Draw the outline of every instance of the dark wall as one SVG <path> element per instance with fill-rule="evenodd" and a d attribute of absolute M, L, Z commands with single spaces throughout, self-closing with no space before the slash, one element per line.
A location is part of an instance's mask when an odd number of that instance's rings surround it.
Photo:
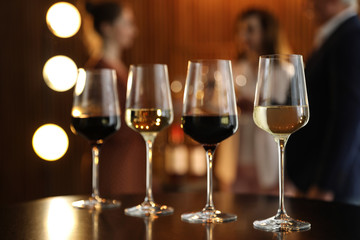
<path fill-rule="evenodd" d="M 73 58 L 75 62 L 82 64 L 87 57 L 79 34 L 69 39 L 60 39 L 53 36 L 47 28 L 45 21 L 46 10 L 56 1 L 35 0 L 29 1 L 18 1 L 5 1 L 0 8 L 0 30 L 1 34 L 0 67 L 0 98 L 1 122 L 0 189 L 2 202 L 12 202 L 52 195 L 77 193 L 85 191 L 81 186 L 79 170 L 80 149 L 85 147 L 80 140 L 73 136 L 69 129 L 69 119 L 72 100 L 72 91 L 59 93 L 52 90 L 44 83 L 42 76 L 42 69 L 45 62 L 54 55 L 63 54 Z M 46 123 L 54 123 L 60 125 L 68 134 L 70 142 L 68 153 L 60 161 L 52 162 L 46 162 L 37 157 L 32 148 L 31 142 L 33 134 L 38 127 Z"/>

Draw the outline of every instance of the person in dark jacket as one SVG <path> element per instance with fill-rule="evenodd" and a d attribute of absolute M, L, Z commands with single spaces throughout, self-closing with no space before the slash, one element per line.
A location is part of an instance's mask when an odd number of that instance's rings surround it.
<path fill-rule="evenodd" d="M 327 200 L 331 200 L 360 205 L 360 23 L 357 13 L 357 0 L 312 0 L 314 11 L 314 17 L 319 26 L 318 32 L 315 39 L 315 50 L 307 61 L 305 71 L 310 110 L 310 119 L 307 126 L 292 135 L 289 139 L 286 150 L 287 160 L 287 172 L 289 177 L 299 189 L 309 197 Z"/>

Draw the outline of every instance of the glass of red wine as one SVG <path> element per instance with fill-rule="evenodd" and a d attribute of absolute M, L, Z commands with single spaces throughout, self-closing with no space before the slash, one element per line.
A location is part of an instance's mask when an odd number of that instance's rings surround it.
<path fill-rule="evenodd" d="M 90 142 L 92 151 L 92 194 L 89 199 L 77 201 L 72 204 L 76 208 L 98 209 L 120 207 L 120 202 L 116 200 L 104 199 L 99 196 L 99 158 L 100 148 L 105 139 L 117 131 L 120 127 L 120 111 L 116 83 L 116 74 L 115 70 L 109 69 L 99 69 L 89 70 L 79 69 L 78 77 L 74 93 L 71 123 L 71 128 L 74 133 L 82 136 Z"/>
<path fill-rule="evenodd" d="M 189 61 L 183 102 L 182 127 L 185 133 L 198 142 L 202 144 L 206 152 L 207 164 L 207 201 L 205 207 L 199 212 L 186 213 L 181 215 L 181 220 L 192 223 L 210 223 L 235 221 L 238 217 L 233 214 L 227 214 L 215 209 L 213 201 L 213 155 L 218 144 L 235 133 L 238 126 L 238 119 L 231 65 L 230 60 L 199 60 L 199 61 Z"/>

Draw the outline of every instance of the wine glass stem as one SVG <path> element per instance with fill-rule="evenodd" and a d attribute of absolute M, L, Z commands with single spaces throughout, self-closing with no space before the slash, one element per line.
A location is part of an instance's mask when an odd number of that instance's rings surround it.
<path fill-rule="evenodd" d="M 99 239 L 99 211 L 92 211 L 92 215 L 93 227 L 93 234 L 94 238 L 92 239 L 97 240 Z"/>
<path fill-rule="evenodd" d="M 152 240 L 152 227 L 153 219 L 151 218 L 144 218 L 145 225 L 146 235 L 146 240 Z"/>
<path fill-rule="evenodd" d="M 92 198 L 99 200 L 100 196 L 99 198 L 99 157 L 100 145 L 96 144 L 93 144 L 92 147 Z"/>
<path fill-rule="evenodd" d="M 213 191 L 213 157 L 216 147 L 216 145 L 204 145 L 205 151 L 206 151 L 207 167 L 207 202 L 205 208 L 204 207 L 203 211 L 215 211 L 215 209 L 213 201 L 213 195 L 212 197 Z"/>
<path fill-rule="evenodd" d="M 285 147 L 287 140 L 287 138 L 277 138 L 276 141 L 278 143 L 279 159 L 279 206 L 276 218 L 288 217 L 288 216 L 285 209 L 284 196 L 284 155 Z"/>
<path fill-rule="evenodd" d="M 206 239 L 209 240 L 213 240 L 213 231 L 214 225 L 212 224 L 206 224 Z"/>
<path fill-rule="evenodd" d="M 154 205 L 154 202 L 152 190 L 152 154 L 154 137 L 147 137 L 145 138 L 146 148 L 146 196 L 144 202 L 146 204 L 148 204 L 152 206 Z"/>

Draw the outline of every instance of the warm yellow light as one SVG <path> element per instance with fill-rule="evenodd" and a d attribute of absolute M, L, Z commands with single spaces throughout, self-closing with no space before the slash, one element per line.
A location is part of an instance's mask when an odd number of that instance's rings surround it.
<path fill-rule="evenodd" d="M 58 2 L 51 6 L 48 11 L 46 17 L 46 21 L 49 28 L 52 33 L 57 36 L 63 38 L 67 38 L 75 35 L 78 31 L 81 25 L 81 19 L 80 14 L 77 8 L 71 4 L 66 2 Z"/>
<path fill-rule="evenodd" d="M 235 82 L 238 86 L 243 87 L 245 86 L 247 82 L 247 78 L 243 75 L 238 75 L 237 77 L 236 75 Z"/>
<path fill-rule="evenodd" d="M 44 160 L 53 161 L 57 160 L 63 156 L 67 151 L 69 143 L 68 137 L 65 131 L 60 127 L 54 124 L 45 124 L 36 130 L 33 136 L 32 142 L 33 148 L 36 154 Z"/>
<path fill-rule="evenodd" d="M 81 115 L 81 111 L 78 109 L 74 108 L 72 111 L 72 117 L 80 117 Z"/>
<path fill-rule="evenodd" d="M 175 93 L 179 93 L 182 89 L 183 87 L 181 82 L 177 80 L 176 80 L 172 81 L 172 82 L 170 86 L 171 90 Z"/>
<path fill-rule="evenodd" d="M 77 66 L 74 61 L 70 58 L 62 55 L 58 55 L 51 58 L 45 63 L 43 70 L 43 77 L 46 84 L 52 89 L 60 92 L 67 91 L 75 85 L 77 77 Z"/>
<path fill-rule="evenodd" d="M 48 239 L 54 240 L 61 239 L 68 239 L 75 225 L 75 221 L 73 211 L 71 206 L 63 199 L 54 198 L 56 199 L 51 200 L 48 211 L 47 222 Z"/>

